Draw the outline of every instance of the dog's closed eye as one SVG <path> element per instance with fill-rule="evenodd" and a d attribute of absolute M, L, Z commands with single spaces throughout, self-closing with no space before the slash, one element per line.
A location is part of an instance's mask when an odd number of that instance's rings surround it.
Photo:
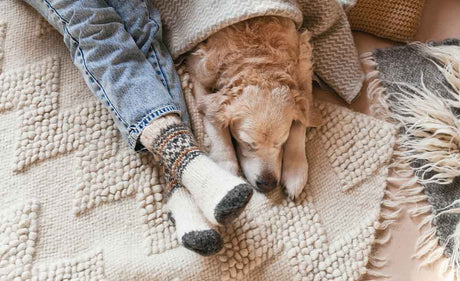
<path fill-rule="evenodd" d="M 257 148 L 257 144 L 254 142 L 250 143 L 248 142 L 244 142 L 243 140 L 243 144 L 251 151 L 255 151 L 259 148 Z"/>

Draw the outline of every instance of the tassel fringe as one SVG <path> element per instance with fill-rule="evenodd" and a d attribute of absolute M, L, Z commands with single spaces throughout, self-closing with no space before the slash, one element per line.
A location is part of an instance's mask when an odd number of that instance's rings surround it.
<path fill-rule="evenodd" d="M 367 74 L 368 84 L 367 92 L 371 103 L 371 113 L 378 118 L 386 120 L 398 126 L 402 129 L 394 151 L 394 159 L 389 168 L 394 176 L 388 178 L 388 184 L 397 187 L 398 191 L 393 193 L 381 204 L 389 209 L 396 208 L 402 204 L 418 204 L 408 212 L 412 217 L 425 216 L 418 226 L 421 234 L 416 242 L 414 258 L 422 260 L 420 268 L 442 261 L 442 273 L 454 280 L 460 280 L 460 223 L 449 239 L 455 245 L 450 259 L 445 259 L 444 254 L 445 246 L 440 246 L 433 220 L 437 217 L 432 214 L 432 207 L 428 202 L 422 184 L 433 183 L 450 183 L 455 177 L 460 176 L 460 119 L 452 112 L 451 107 L 460 108 L 460 46 L 443 46 L 433 47 L 420 44 L 415 44 L 417 48 L 438 67 L 452 88 L 448 90 L 451 99 L 441 100 L 433 93 L 429 91 L 422 80 L 421 87 L 415 87 L 408 84 L 400 83 L 398 92 L 390 93 L 383 86 L 377 70 L 372 71 Z M 460 214 L 460 199 L 436 214 L 440 216 L 449 213 Z M 361 55 L 362 63 L 376 70 L 378 64 L 370 52 Z M 386 230 L 394 221 L 382 213 L 385 222 L 379 224 L 378 229 Z M 409 165 L 416 159 L 426 160 L 424 165 L 415 169 Z M 372 270 L 367 274 L 377 279 L 386 278 L 381 276 L 379 271 Z M 378 269 L 380 264 L 374 260 L 370 261 L 370 265 Z M 427 172 L 434 171 L 434 176 L 428 177 Z M 386 243 L 385 239 L 381 238 L 376 241 Z"/>

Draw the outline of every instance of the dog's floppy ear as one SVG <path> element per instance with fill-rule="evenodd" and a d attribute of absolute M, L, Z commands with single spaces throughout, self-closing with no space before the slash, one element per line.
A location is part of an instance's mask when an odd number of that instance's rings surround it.
<path fill-rule="evenodd" d="M 298 120 L 308 127 L 317 127 L 323 124 L 323 120 L 320 114 L 314 106 L 312 90 L 312 77 L 313 73 L 312 56 L 312 47 L 309 41 L 311 36 L 309 31 L 307 30 L 299 35 L 299 53 L 297 73 L 297 80 L 299 88 L 298 92 L 294 90 L 294 99 L 298 110 L 298 115 L 297 120 Z"/>
<path fill-rule="evenodd" d="M 237 117 L 233 111 L 232 102 L 234 98 L 240 95 L 243 89 L 243 86 L 235 86 L 237 87 L 224 88 L 215 93 L 206 95 L 203 98 L 200 102 L 199 106 L 199 110 L 205 113 L 205 115 L 211 117 L 211 120 L 217 125 L 221 127 L 228 127 L 232 121 L 232 119 Z"/>

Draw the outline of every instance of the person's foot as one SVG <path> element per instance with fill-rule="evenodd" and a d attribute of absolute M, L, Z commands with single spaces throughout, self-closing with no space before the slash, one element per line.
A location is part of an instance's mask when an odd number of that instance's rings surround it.
<path fill-rule="evenodd" d="M 184 247 L 197 253 L 204 256 L 209 256 L 217 253 L 223 248 L 223 241 L 219 233 L 214 229 L 210 225 L 203 216 L 189 193 L 184 188 L 178 185 L 171 190 L 166 205 L 171 213 L 171 219 L 175 225 L 177 237 Z"/>
<path fill-rule="evenodd" d="M 145 128 L 141 136 L 141 141 L 147 149 L 151 151 L 170 174 L 170 177 L 176 179 L 178 183 L 186 187 L 190 193 L 208 221 L 214 224 L 225 224 L 238 216 L 242 211 L 249 201 L 253 193 L 253 188 L 242 179 L 224 170 L 210 159 L 196 146 L 194 138 L 190 130 L 183 125 L 178 117 L 174 115 L 169 115 L 156 120 Z"/>
<path fill-rule="evenodd" d="M 226 224 L 239 216 L 251 198 L 253 193 L 253 188 L 240 178 L 235 176 L 224 170 L 205 155 L 200 155 L 190 162 L 183 172 L 182 177 L 182 184 L 187 187 L 190 192 L 208 220 L 215 224 Z"/>

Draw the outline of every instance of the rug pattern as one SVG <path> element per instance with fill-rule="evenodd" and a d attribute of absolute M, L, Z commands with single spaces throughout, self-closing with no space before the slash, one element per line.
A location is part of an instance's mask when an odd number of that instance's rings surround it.
<path fill-rule="evenodd" d="M 162 180 L 151 156 L 132 152 L 121 139 L 107 111 L 89 92 L 71 62 L 59 35 L 40 22 L 39 15 L 20 1 L 0 1 L 0 9 L 9 12 L 0 16 L 0 120 L 0 174 L 2 179 L 0 197 L 0 280 L 288 280 L 357 280 L 367 273 L 371 248 L 376 241 L 375 234 L 380 227 L 381 207 L 394 140 L 394 129 L 392 125 L 335 105 L 318 102 L 317 107 L 326 121 L 325 126 L 308 131 L 307 152 L 311 168 L 309 184 L 296 202 L 286 199 L 279 190 L 267 196 L 256 193 L 242 216 L 232 224 L 220 229 L 226 242 L 224 250 L 212 258 L 203 258 L 181 247 L 176 239 L 174 227 L 169 221 L 163 205 Z M 190 107 L 190 87 L 186 73 L 182 72 L 181 78 Z M 197 118 L 193 121 L 196 134 L 205 138 Z"/>

